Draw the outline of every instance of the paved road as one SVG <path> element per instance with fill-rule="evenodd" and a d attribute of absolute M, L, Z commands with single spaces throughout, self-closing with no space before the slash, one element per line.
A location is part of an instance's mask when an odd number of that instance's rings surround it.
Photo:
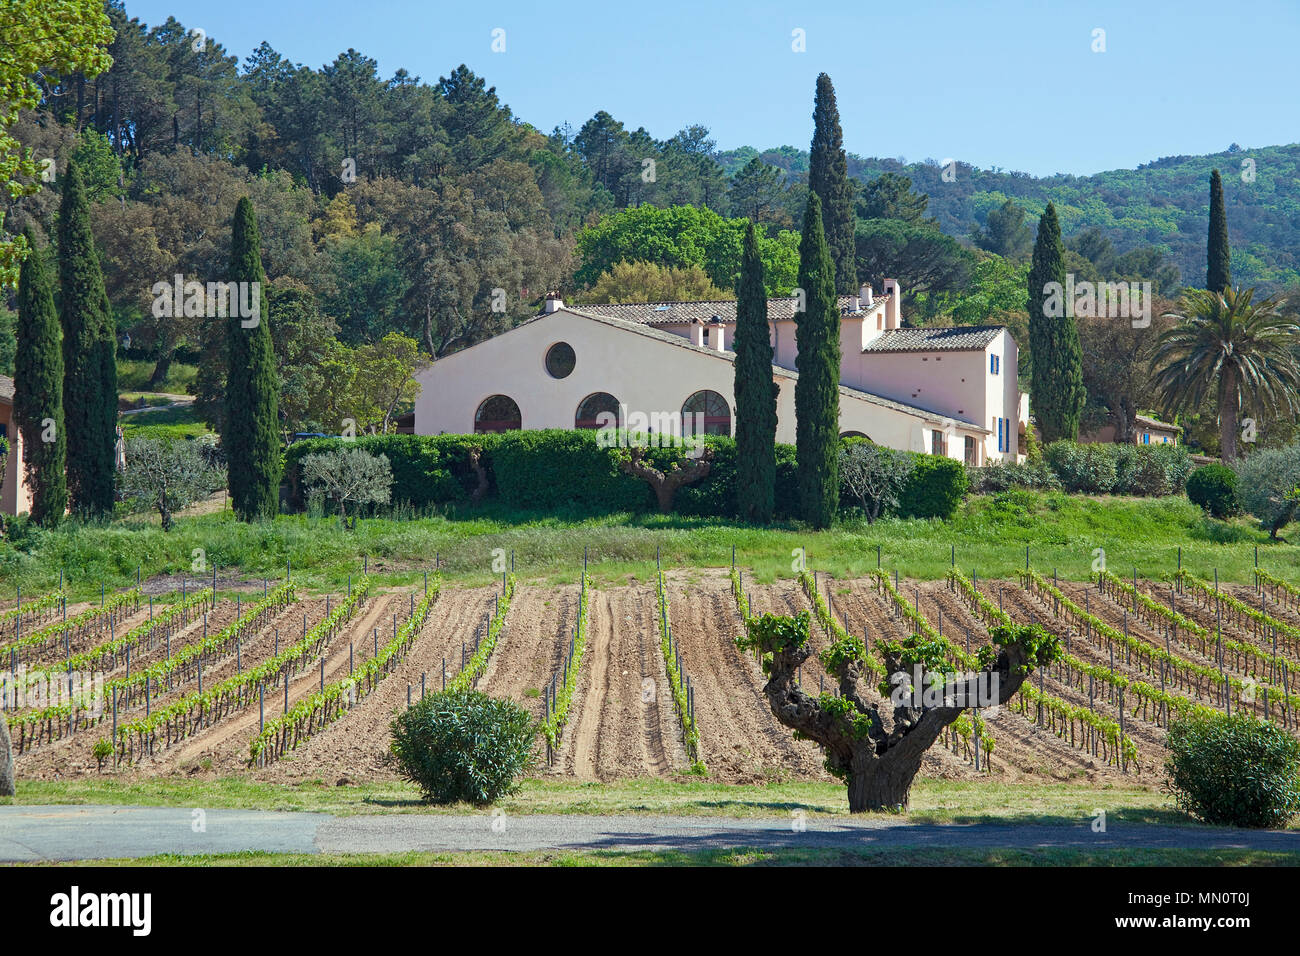
<path fill-rule="evenodd" d="M 229 853 L 244 850 L 314 853 L 487 850 L 603 849 L 626 850 L 695 850 L 736 847 L 897 848 L 1042 848 L 1119 849 L 1128 848 L 1253 849 L 1300 853 L 1300 832 L 1223 830 L 1206 828 L 1111 824 L 1105 834 L 1093 833 L 1087 821 L 1074 825 L 1019 826 L 996 824 L 960 825 L 911 825 L 880 820 L 838 821 L 808 818 L 804 832 L 794 831 L 792 818 L 754 819 L 648 816 L 602 816 L 383 815 L 340 817 L 313 813 L 222 810 L 206 810 L 201 817 L 189 809 L 112 806 L 0 806 L 0 862 L 77 860 L 161 854 Z"/>

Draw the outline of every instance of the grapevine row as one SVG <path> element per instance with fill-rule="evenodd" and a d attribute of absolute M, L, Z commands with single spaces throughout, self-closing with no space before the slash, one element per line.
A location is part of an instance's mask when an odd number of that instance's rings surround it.
<path fill-rule="evenodd" d="M 540 728 L 548 743 L 549 755 L 553 755 L 558 747 L 576 686 L 588 634 L 588 607 L 590 579 L 584 570 L 582 575 L 577 624 L 558 688 L 555 687 L 556 680 L 561 677 L 561 672 L 557 672 L 552 681 L 550 693 L 547 699 L 546 715 Z"/>
<path fill-rule="evenodd" d="M 281 716 L 264 723 L 260 732 L 250 743 L 250 764 L 265 765 L 276 760 L 325 727 L 345 715 L 356 703 L 370 694 L 386 676 L 392 672 L 421 632 L 431 607 L 440 594 L 440 582 L 436 577 L 433 585 L 414 606 L 410 615 L 380 652 L 343 680 L 335 682 L 303 699 Z"/>
<path fill-rule="evenodd" d="M 1263 688 L 1263 703 L 1266 718 L 1271 715 L 1272 701 L 1280 697 L 1285 705 L 1283 717 L 1289 722 L 1288 714 L 1300 701 L 1296 696 L 1252 679 L 1250 684 L 1225 672 L 1187 660 L 1168 649 L 1161 649 L 1142 640 L 1112 628 L 1065 596 L 1058 588 L 1036 571 L 1020 572 L 1023 587 L 1050 596 L 1076 623 L 1087 625 L 1090 630 L 1137 654 L 1137 667 L 1151 673 L 1156 670 L 1154 662 L 1161 661 L 1162 682 L 1167 675 L 1178 685 L 1193 687 L 1198 694 L 1208 694 L 1212 688 L 1218 692 L 1219 706 L 1230 709 L 1230 699 L 1224 688 L 1236 690 L 1247 703 L 1254 703 L 1256 687 Z M 1140 699 L 1137 707 L 1145 713 L 1148 705 L 1164 704 L 1167 710 L 1172 707 L 1186 710 L 1202 706 L 1180 696 L 1167 694 L 1144 682 L 1134 681 L 1129 686 Z M 1147 658 L 1145 668 L 1142 659 L 1144 652 Z"/>
<path fill-rule="evenodd" d="M 667 590 L 662 571 L 657 574 L 656 590 L 659 624 L 660 644 L 670 685 L 683 733 L 683 739 L 691 765 L 692 772 L 703 774 L 708 772 L 700 753 L 700 737 L 698 725 L 695 719 L 690 695 L 684 681 L 680 658 L 672 636 L 669 619 Z"/>
<path fill-rule="evenodd" d="M 20 753 L 27 747 L 41 742 L 42 738 L 49 742 L 82 729 L 91 727 L 112 715 L 115 727 L 118 706 L 130 707 L 130 690 L 143 683 L 145 687 L 146 708 L 150 709 L 152 689 L 163 687 L 157 675 L 161 666 L 180 659 L 179 656 L 106 683 L 89 706 L 75 699 L 22 714 L 10 722 L 18 726 Z M 215 647 L 235 640 L 270 610 L 292 599 L 292 587 L 286 584 L 276 589 L 242 618 L 220 633 L 204 640 L 203 646 Z M 190 645 L 182 651 L 187 659 L 195 655 L 198 645 Z M 111 712 L 106 703 L 110 698 L 112 702 Z"/>
<path fill-rule="evenodd" d="M 1146 611 L 1145 618 L 1153 624 L 1163 625 L 1182 644 L 1190 649 L 1195 649 L 1189 642 L 1178 637 L 1178 628 L 1201 639 L 1201 653 L 1208 654 L 1212 636 L 1209 630 L 1196 622 L 1154 600 L 1130 583 L 1104 570 L 1100 581 L 1133 601 L 1136 614 Z M 1249 671 L 1252 676 L 1256 676 L 1258 662 L 1270 665 L 1271 679 L 1276 680 L 1277 673 L 1290 668 L 1290 662 L 1284 657 L 1247 641 L 1225 637 L 1220 631 L 1214 638 L 1216 645 L 1216 656 L 1221 658 L 1224 650 L 1233 651 L 1235 668 Z"/>
<path fill-rule="evenodd" d="M 320 654 L 342 625 L 350 618 L 369 591 L 369 579 L 363 577 L 348 597 L 295 644 L 251 669 L 234 675 L 206 690 L 192 692 L 169 704 L 117 729 L 117 758 L 130 762 L 147 753 L 153 753 L 159 742 L 159 730 L 163 730 L 163 746 L 169 746 L 253 702 L 257 688 L 289 681 L 292 674 L 299 670 L 308 658 Z M 229 630 L 250 619 L 247 615 Z M 272 594 L 257 607 L 272 599 Z M 291 584 L 275 589 L 280 592 Z"/>
<path fill-rule="evenodd" d="M 507 613 L 515 591 L 516 581 L 514 575 L 509 575 L 506 580 L 502 594 L 498 600 L 494 615 L 490 619 L 486 635 L 478 642 L 472 655 L 456 676 L 448 685 L 447 689 L 453 691 L 467 691 L 473 688 L 485 669 L 505 624 Z"/>
<path fill-rule="evenodd" d="M 43 649 L 47 642 L 62 638 L 67 642 L 76 631 L 86 629 L 105 618 L 111 622 L 116 621 L 118 610 L 125 609 L 138 610 L 142 592 L 139 586 L 110 596 L 102 606 L 90 608 L 71 618 L 43 627 L 0 648 L 0 660 L 7 658 L 13 661 L 16 655 L 21 660 L 21 651 L 27 650 L 29 660 L 33 648 L 39 645 Z"/>
<path fill-rule="evenodd" d="M 1271 629 L 1275 635 L 1279 634 L 1284 635 L 1284 648 L 1300 654 L 1300 628 L 1279 620 L 1258 609 L 1253 608 L 1227 593 L 1222 591 L 1189 573 L 1186 569 L 1179 569 L 1174 578 L 1184 588 L 1188 587 L 1206 599 L 1207 604 L 1213 600 L 1235 612 L 1239 624 L 1243 619 L 1251 622 L 1253 632 L 1258 636 Z M 1287 644 L 1286 638 L 1292 643 Z"/>
<path fill-rule="evenodd" d="M 1063 739 L 1068 727 L 1071 746 L 1100 744 L 1102 753 L 1096 755 L 1120 764 L 1127 760 L 1136 761 L 1138 754 L 1136 744 L 1124 732 L 1121 724 L 1092 710 L 1076 706 L 1033 688 L 1029 681 L 1025 681 L 1018 692 L 1021 700 L 1020 713 L 1025 714 L 1025 700 L 1041 706 L 1051 728 Z M 986 625 L 1014 625 L 1013 619 L 1000 608 L 996 606 L 960 571 L 954 568 L 949 571 L 948 582 Z M 1069 669 L 1091 677 L 1096 681 L 1109 684 L 1117 689 L 1147 685 L 1136 682 L 1132 685 L 1123 677 L 1085 663 L 1067 651 L 1062 652 L 1059 662 Z M 1092 734 L 1075 736 L 1074 721 L 1081 722 Z M 1073 688 L 1072 676 L 1067 669 L 1064 682 Z M 1162 698 L 1168 697 L 1158 690 L 1154 692 Z M 1065 727 L 1059 726 L 1058 721 L 1064 722 Z"/>
<path fill-rule="evenodd" d="M 1277 576 L 1256 567 L 1254 571 L 1257 587 L 1262 595 L 1265 585 L 1271 586 L 1273 590 L 1273 600 L 1277 603 L 1282 603 L 1286 606 L 1300 609 L 1300 590 Z M 1279 593 L 1283 596 L 1280 600 Z"/>

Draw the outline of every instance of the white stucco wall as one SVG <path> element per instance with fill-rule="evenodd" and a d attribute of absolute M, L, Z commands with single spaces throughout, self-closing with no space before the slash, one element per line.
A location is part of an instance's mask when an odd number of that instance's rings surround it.
<path fill-rule="evenodd" d="M 415 407 L 415 430 L 417 434 L 472 433 L 476 410 L 484 399 L 496 394 L 508 395 L 518 404 L 524 429 L 573 428 L 577 406 L 592 392 L 609 392 L 631 411 L 662 415 L 679 413 L 683 402 L 698 389 L 716 390 L 731 406 L 734 432 L 734 367 L 730 352 L 702 351 L 651 336 L 625 324 L 598 321 L 563 309 L 444 358 L 418 374 L 421 390 Z M 949 419 L 885 407 L 863 398 L 841 393 L 841 432 L 857 431 L 893 448 L 930 452 L 932 429 L 946 430 L 950 434 L 948 456 L 962 459 L 964 434 L 984 435 Z M 778 442 L 795 442 L 794 377 L 778 373 Z M 577 360 L 573 372 L 564 379 L 553 379 L 543 365 L 547 349 L 561 340 L 573 346 Z"/>

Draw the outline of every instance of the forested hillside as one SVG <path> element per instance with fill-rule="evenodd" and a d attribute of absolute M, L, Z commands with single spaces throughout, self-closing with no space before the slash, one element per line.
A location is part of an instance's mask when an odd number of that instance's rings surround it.
<path fill-rule="evenodd" d="M 850 174 L 865 182 L 887 171 L 910 177 L 917 189 L 930 195 L 929 211 L 946 233 L 963 238 L 993 210 L 1012 198 L 1036 220 L 1049 200 L 1055 203 L 1066 238 L 1097 227 L 1123 253 L 1146 244 L 1165 249 L 1189 285 L 1203 281 L 1209 171 L 1218 167 L 1224 175 L 1235 282 L 1279 288 L 1300 283 L 1300 144 L 1244 149 L 1233 143 L 1225 152 L 1206 156 L 1165 157 L 1132 169 L 1113 170 L 1085 177 L 1066 175 L 1036 178 L 1024 173 L 979 169 L 958 161 L 946 181 L 938 161 L 911 163 L 848 155 Z M 784 170 L 793 180 L 807 173 L 807 151 L 786 146 L 761 152 L 749 147 L 720 153 L 717 159 L 730 176 L 754 158 Z"/>
<path fill-rule="evenodd" d="M 42 74 L 42 101 L 11 128 L 41 170 L 35 194 L 0 198 L 6 236 L 31 228 L 42 254 L 51 255 L 62 173 L 75 155 L 91 202 L 91 223 L 131 387 L 196 392 L 200 411 L 215 425 L 226 372 L 215 324 L 206 316 L 158 314 L 156 285 L 225 278 L 233 212 L 240 196 L 252 199 L 260 229 L 277 362 L 286 387 L 280 408 L 287 432 L 337 419 L 339 370 L 378 368 L 441 357 L 532 316 L 550 288 L 583 302 L 730 295 L 735 287 L 745 218 L 758 224 L 769 293 L 785 294 L 794 286 L 809 159 L 803 148 L 718 152 L 707 128 L 686 114 L 681 131 L 661 141 L 602 110 L 576 129 L 537 130 L 503 103 L 487 79 L 451 62 L 438 78 L 379 74 L 375 60 L 352 48 L 322 66 L 291 63 L 265 41 L 242 61 L 211 37 L 175 19 L 147 25 L 111 0 L 112 68 L 98 76 Z M 900 279 L 910 322 L 1005 323 L 1024 342 L 1025 277 L 1037 216 L 1050 197 L 1060 213 L 1069 270 L 1088 279 L 1150 280 L 1161 297 L 1204 281 L 1209 170 L 1224 170 L 1234 282 L 1281 288 L 1300 283 L 1300 190 L 1296 190 L 1300 145 L 1162 160 L 1136 170 L 1043 179 L 958 165 L 952 178 L 937 165 L 849 158 L 849 173 L 857 182 L 856 266 L 861 281 Z M 0 294 L 0 374 L 13 367 L 13 290 Z M 383 393 L 366 398 L 378 418 L 410 377 L 394 371 Z M 1244 160 L 1254 160 L 1252 182 L 1242 178 Z"/>

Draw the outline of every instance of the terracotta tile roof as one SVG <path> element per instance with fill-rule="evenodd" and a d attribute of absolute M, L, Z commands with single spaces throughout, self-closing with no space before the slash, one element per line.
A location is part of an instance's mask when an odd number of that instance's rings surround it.
<path fill-rule="evenodd" d="M 718 359 L 735 363 L 735 353 L 696 345 L 683 336 L 617 317 L 588 312 L 586 307 L 573 307 L 565 306 L 563 311 L 680 347 Z M 896 401 L 844 385 L 839 385 L 840 394 L 881 407 L 919 417 L 930 423 L 955 423 L 987 433 L 989 429 L 979 424 L 963 419 L 944 415 L 919 407 Z M 797 381 L 799 375 L 796 371 L 772 365 L 774 376 Z M 545 316 L 540 316 L 528 322 L 537 321 Z"/>
<path fill-rule="evenodd" d="M 1139 415 L 1134 416 L 1136 423 L 1151 428 L 1170 431 L 1183 432 L 1182 426 L 1162 421 L 1148 416 Z"/>
<path fill-rule="evenodd" d="M 969 326 L 965 327 L 930 328 L 903 328 L 885 331 L 869 344 L 864 351 L 875 352 L 984 350 L 1003 330 L 1002 326 Z"/>
<path fill-rule="evenodd" d="M 581 310 L 585 314 L 606 316 L 647 325 L 688 324 L 695 322 L 709 323 L 715 316 L 724 324 L 735 324 L 737 304 L 735 300 L 711 300 L 711 301 L 589 305 L 583 304 L 565 307 Z M 796 298 L 792 297 L 768 299 L 768 321 L 790 321 L 794 319 Z M 842 315 L 850 309 L 850 296 L 840 296 L 838 301 Z M 884 303 L 884 298 L 878 298 L 869 310 L 873 311 Z"/>

